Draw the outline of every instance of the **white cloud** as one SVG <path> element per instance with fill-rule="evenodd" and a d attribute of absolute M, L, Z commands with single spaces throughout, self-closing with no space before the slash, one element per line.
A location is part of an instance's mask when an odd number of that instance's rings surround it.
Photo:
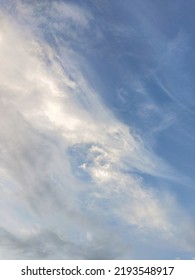
<path fill-rule="evenodd" d="M 127 228 L 135 226 L 134 232 L 141 232 L 148 229 L 156 233 L 162 232 L 162 238 L 169 238 L 171 234 L 176 234 L 177 222 L 176 215 L 170 216 L 173 207 L 177 211 L 177 207 L 175 201 L 171 206 L 161 194 L 144 185 L 143 181 L 134 173 L 138 172 L 168 178 L 174 178 L 174 172 L 160 159 L 151 151 L 147 150 L 140 138 L 133 133 L 127 126 L 123 124 L 106 108 L 79 69 L 79 55 L 70 50 L 66 45 L 63 49 L 63 57 L 59 57 L 55 50 L 39 37 L 15 22 L 8 16 L 2 13 L 1 19 L 0 42 L 0 73 L 0 97 L 1 101 L 0 116 L 0 142 L 1 156 L 0 161 L 1 167 L 0 172 L 1 217 L 0 221 L 2 246 L 0 253 L 0 258 L 110 258 L 115 258 L 124 254 L 125 250 L 132 242 L 127 238 L 123 239 L 122 227 Z M 69 20 L 73 20 L 85 27 L 89 18 L 76 7 L 56 3 L 55 8 L 61 10 L 63 16 Z M 112 223 L 116 219 L 122 225 L 113 232 Z M 185 222 L 181 231 L 186 233 Z M 76 150 L 76 155 L 70 156 Z M 86 180 L 82 176 L 88 176 Z"/>
<path fill-rule="evenodd" d="M 54 11 L 54 15 L 52 10 L 52 15 L 54 19 L 59 19 L 60 16 L 63 19 L 70 20 L 75 23 L 79 25 L 84 28 L 88 26 L 89 22 L 92 18 L 92 15 L 90 14 L 85 10 L 80 7 L 70 3 L 69 4 L 62 2 L 54 2 L 52 6 L 52 7 Z"/>

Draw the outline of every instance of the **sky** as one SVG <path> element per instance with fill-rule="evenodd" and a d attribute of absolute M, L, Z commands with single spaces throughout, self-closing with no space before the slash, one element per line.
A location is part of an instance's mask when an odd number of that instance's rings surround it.
<path fill-rule="evenodd" d="M 0 0 L 0 259 L 195 259 L 195 83 L 194 79 L 195 69 L 195 23 L 194 18 L 195 2 L 191 0 L 115 0 L 111 1 L 99 0 L 42 0 Z"/>

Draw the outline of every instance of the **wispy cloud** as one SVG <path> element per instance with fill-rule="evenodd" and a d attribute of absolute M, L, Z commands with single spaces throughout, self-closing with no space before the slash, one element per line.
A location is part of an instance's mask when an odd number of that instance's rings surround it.
<path fill-rule="evenodd" d="M 1 198 L 0 207 L 1 245 L 0 258 L 119 258 L 125 255 L 128 247 L 128 257 L 131 257 L 132 243 L 131 232 L 150 240 L 151 233 L 169 241 L 174 247 L 175 240 L 183 236 L 184 240 L 181 249 L 191 250 L 194 228 L 188 220 L 188 215 L 181 210 L 171 193 L 145 183 L 143 179 L 143 174 L 174 180 L 176 175 L 172 168 L 145 146 L 141 138 L 136 135 L 131 128 L 119 121 L 103 103 L 98 94 L 90 85 L 87 76 L 81 71 L 84 59 L 67 44 L 58 41 L 56 49 L 45 37 L 39 23 L 47 22 L 48 13 L 36 18 L 32 6 L 27 6 L 18 1 L 16 9 L 24 19 L 31 14 L 31 25 L 25 27 L 18 21 L 13 20 L 5 11 L 1 13 L 0 48 L 0 98 L 1 102 L 0 113 L 0 147 L 1 151 L 0 164 L 0 190 Z M 57 24 L 57 15 L 64 20 L 70 30 L 74 24 L 80 29 L 86 29 L 93 16 L 87 11 L 71 4 L 54 2 L 52 6 L 53 11 L 50 15 Z M 178 234 L 178 212 L 183 220 Z M 57 25 L 61 32 L 62 25 Z M 75 31 L 77 36 L 80 31 Z"/>

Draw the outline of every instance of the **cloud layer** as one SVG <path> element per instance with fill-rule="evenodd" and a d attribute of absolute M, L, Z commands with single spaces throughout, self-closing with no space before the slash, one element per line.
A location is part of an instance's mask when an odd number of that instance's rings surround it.
<path fill-rule="evenodd" d="M 179 205 L 171 192 L 161 187 L 163 180 L 178 181 L 176 172 L 153 152 L 135 132 L 132 128 L 121 122 L 103 102 L 97 90 L 90 84 L 90 79 L 84 70 L 84 65 L 90 69 L 89 63 L 72 45 L 80 43 L 86 44 L 88 31 L 95 18 L 88 10 L 75 5 L 62 2 L 52 2 L 46 6 L 39 4 L 27 5 L 22 1 L 16 1 L 16 15 L 15 19 L 3 7 L 0 18 L 0 107 L 0 148 L 1 152 L 0 163 L 0 237 L 1 243 L 0 258 L 10 258 L 15 259 L 26 258 L 53 259 L 51 258 L 75 259 L 141 258 L 140 246 L 151 246 L 153 236 L 158 244 L 161 239 L 174 250 L 190 252 L 194 250 L 194 226 L 190 217 Z M 147 175 L 159 179 L 159 185 L 147 183 L 143 177 Z M 98 30 L 95 36 L 102 38 Z M 51 33 L 47 32 L 47 28 L 51 28 Z M 60 39 L 63 32 L 64 40 Z M 178 219 L 180 224 L 178 229 Z"/>

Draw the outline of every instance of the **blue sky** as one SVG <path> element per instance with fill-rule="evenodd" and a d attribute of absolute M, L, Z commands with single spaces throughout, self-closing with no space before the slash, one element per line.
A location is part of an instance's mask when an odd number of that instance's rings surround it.
<path fill-rule="evenodd" d="M 195 167 L 194 124 L 195 120 L 194 73 L 195 58 L 194 49 L 195 41 L 193 13 L 195 6 L 194 1 L 162 1 L 158 0 L 112 1 L 95 0 L 91 1 L 34 1 L 1 1 L 0 22 L 0 120 L 0 210 L 0 259 L 190 259 L 195 258 L 195 186 L 194 181 Z"/>

